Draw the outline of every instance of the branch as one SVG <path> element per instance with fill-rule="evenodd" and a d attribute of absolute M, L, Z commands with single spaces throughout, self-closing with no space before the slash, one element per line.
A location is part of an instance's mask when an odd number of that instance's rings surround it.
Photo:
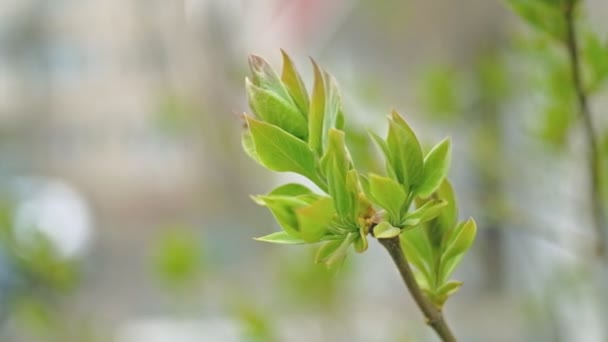
<path fill-rule="evenodd" d="M 578 105 L 579 114 L 582 118 L 588 151 L 588 162 L 589 192 L 591 207 L 591 212 L 593 223 L 597 236 L 597 244 L 596 249 L 598 256 L 602 257 L 606 255 L 606 249 L 608 246 L 608 237 L 606 229 L 606 217 L 602 207 L 602 198 L 600 192 L 600 179 L 601 175 L 600 168 L 599 152 L 597 140 L 594 130 L 586 92 L 583 84 L 581 68 L 579 59 L 578 44 L 576 35 L 575 20 L 575 10 L 578 0 L 567 1 L 564 13 L 566 24 L 566 45 L 570 61 L 571 76 L 576 94 Z"/>
<path fill-rule="evenodd" d="M 427 324 L 431 326 L 441 338 L 445 342 L 456 342 L 456 339 L 444 319 L 442 312 L 432 303 L 428 299 L 423 293 L 416 281 L 414 275 L 404 254 L 401 248 L 398 235 L 397 237 L 386 239 L 377 239 L 386 249 L 390 255 L 398 269 L 405 284 L 416 303 L 426 318 Z"/>

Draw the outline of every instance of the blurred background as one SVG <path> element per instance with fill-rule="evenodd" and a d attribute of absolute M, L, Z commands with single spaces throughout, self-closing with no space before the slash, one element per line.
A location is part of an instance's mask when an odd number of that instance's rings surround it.
<path fill-rule="evenodd" d="M 251 201 L 248 195 L 262 193 L 296 176 L 266 172 L 241 151 L 241 113 L 248 110 L 244 88 L 248 53 L 263 55 L 279 70 L 281 47 L 292 55 L 309 86 L 312 74 L 308 56 L 312 56 L 339 81 L 345 104 L 349 144 L 359 170 L 375 170 L 380 160 L 367 138 L 367 128 L 386 133 L 386 117 L 392 108 L 399 110 L 428 147 L 448 135 L 453 137 L 454 155 L 450 175 L 459 198 L 461 219 L 474 215 L 479 225 L 478 240 L 454 277 L 466 284 L 446 305 L 446 315 L 461 341 L 607 341 L 608 270 L 594 255 L 595 237 L 590 217 L 585 138 L 575 111 L 564 51 L 549 38 L 530 29 L 502 1 L 472 0 L 455 1 L 239 0 L 0 0 L 0 341 L 30 342 L 353 341 L 435 341 L 385 253 L 374 240 L 365 255 L 352 255 L 337 274 L 313 263 L 314 250 L 263 244 L 251 239 L 279 229 L 268 212 Z M 608 164 L 608 89 L 599 84 L 590 104 L 603 148 L 604 163 Z M 585 27 L 606 42 L 608 35 L 608 1 L 585 0 Z"/>

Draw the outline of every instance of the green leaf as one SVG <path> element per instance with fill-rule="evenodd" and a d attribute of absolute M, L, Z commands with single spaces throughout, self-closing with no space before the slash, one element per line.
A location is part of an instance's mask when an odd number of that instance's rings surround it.
<path fill-rule="evenodd" d="M 395 180 L 399 181 L 393 168 L 393 163 L 391 158 L 391 153 L 386 142 L 376 134 L 370 131 L 369 134 L 371 138 L 381 151 L 385 158 L 385 167 L 387 175 L 391 178 Z M 402 186 L 406 192 L 410 189 L 407 184 L 402 184 Z"/>
<path fill-rule="evenodd" d="M 346 150 L 344 139 L 344 132 L 332 128 L 329 133 L 330 142 L 326 152 L 320 162 L 327 180 L 329 194 L 333 198 L 336 209 L 340 218 L 345 219 L 352 218 L 356 207 L 356 199 L 353 195 L 353 190 L 355 195 L 357 189 L 350 189 L 347 186 L 347 174 L 350 168 L 350 159 Z"/>
<path fill-rule="evenodd" d="M 404 231 L 400 236 L 401 247 L 408 260 L 413 264 L 415 268 L 423 274 L 427 279 L 429 284 L 434 284 L 435 280 L 433 275 L 432 268 L 434 257 L 433 251 L 423 229 L 411 229 L 413 230 Z"/>
<path fill-rule="evenodd" d="M 287 183 L 272 190 L 268 195 L 271 196 L 273 195 L 278 196 L 293 196 L 308 195 L 315 194 L 309 189 L 304 185 L 297 183 Z"/>
<path fill-rule="evenodd" d="M 471 217 L 469 220 L 457 226 L 451 240 L 450 240 L 441 257 L 440 277 L 441 282 L 445 282 L 453 272 L 456 267 L 464 255 L 473 244 L 476 234 L 476 223 Z"/>
<path fill-rule="evenodd" d="M 446 138 L 436 145 L 427 155 L 424 160 L 424 171 L 423 180 L 416 190 L 417 194 L 422 197 L 428 197 L 433 194 L 441 184 L 448 172 L 451 159 L 451 142 L 449 138 Z"/>
<path fill-rule="evenodd" d="M 323 184 L 319 179 L 316 173 L 315 166 L 315 158 L 313 153 L 305 143 L 281 129 L 273 125 L 256 120 L 246 115 L 247 121 L 259 160 L 270 170 L 281 172 L 295 172 L 305 176 L 323 188 Z"/>
<path fill-rule="evenodd" d="M 405 218 L 402 223 L 403 226 L 417 226 L 421 224 L 436 218 L 447 205 L 448 203 L 443 200 L 431 200 L 426 203 L 413 212 L 408 214 Z"/>
<path fill-rule="evenodd" d="M 301 234 L 299 224 L 296 215 L 296 210 L 300 208 L 305 207 L 310 204 L 305 198 L 301 198 L 288 196 L 280 196 L 274 195 L 272 196 L 257 196 L 253 198 L 258 204 L 266 206 L 271 212 L 283 230 L 290 235 L 294 237 L 300 238 Z"/>
<path fill-rule="evenodd" d="M 367 233 L 366 228 L 362 226 L 360 229 L 359 235 L 355 241 L 354 240 L 354 245 L 356 252 L 361 253 L 362 253 L 368 249 Z"/>
<path fill-rule="evenodd" d="M 332 129 L 342 130 L 344 122 L 342 101 L 337 82 L 333 76 L 324 71 L 324 79 L 326 83 L 325 89 L 326 93 L 325 110 L 323 126 L 323 135 L 322 139 L 324 148 L 327 148 L 330 143 L 330 139 L 329 135 Z"/>
<path fill-rule="evenodd" d="M 242 133 L 242 137 L 241 141 L 243 149 L 248 156 L 255 161 L 261 165 L 263 165 L 263 164 L 260 160 L 256 150 L 255 145 L 251 136 L 249 129 L 247 129 Z"/>
<path fill-rule="evenodd" d="M 280 244 L 303 244 L 308 243 L 305 241 L 292 236 L 285 232 L 281 231 L 282 232 L 275 232 L 265 236 L 257 238 L 254 238 L 254 240 L 265 242 Z"/>
<path fill-rule="evenodd" d="M 309 109 L 309 105 L 308 94 L 305 85 L 300 76 L 293 62 L 287 53 L 281 49 L 281 52 L 283 60 L 283 67 L 281 79 L 286 88 L 302 114 L 307 117 Z"/>
<path fill-rule="evenodd" d="M 325 84 L 323 73 L 315 61 L 311 60 L 313 65 L 314 73 L 314 80 L 310 104 L 308 127 L 309 134 L 308 141 L 310 148 L 317 153 L 318 156 L 322 155 L 323 123 L 324 122 L 326 97 Z"/>
<path fill-rule="evenodd" d="M 441 286 L 429 296 L 432 301 L 437 307 L 442 308 L 445 303 L 450 296 L 457 292 L 462 285 L 463 282 L 451 281 L 446 283 Z"/>
<path fill-rule="evenodd" d="M 318 242 L 328 231 L 328 227 L 332 220 L 335 211 L 333 205 L 331 198 L 327 197 L 322 197 L 308 206 L 299 208 L 295 210 L 296 215 L 301 238 L 309 242 Z"/>
<path fill-rule="evenodd" d="M 397 236 L 401 233 L 401 229 L 392 226 L 389 222 L 383 222 L 379 224 L 374 228 L 374 236 L 378 239 L 384 239 L 393 238 Z"/>
<path fill-rule="evenodd" d="M 318 252 L 322 255 L 317 255 L 318 259 L 325 263 L 328 267 L 339 263 L 343 261 L 346 256 L 348 251 L 348 247 L 354 242 L 357 237 L 357 233 L 349 233 L 341 240 L 335 240 L 341 244 L 333 243 L 327 247 L 322 251 Z"/>
<path fill-rule="evenodd" d="M 257 86 L 246 79 L 246 86 L 249 103 L 251 108 L 257 117 L 270 124 L 277 126 L 302 140 L 306 140 L 308 133 L 308 124 L 305 117 L 299 112 L 295 104 L 289 102 L 275 93 Z"/>
<path fill-rule="evenodd" d="M 258 87 L 275 94 L 289 103 L 292 103 L 291 97 L 276 73 L 269 63 L 259 56 L 253 54 L 249 56 L 249 65 L 252 75 L 251 82 Z"/>
<path fill-rule="evenodd" d="M 416 136 L 412 130 L 396 111 L 393 111 L 389 123 L 389 133 L 386 141 L 391 158 L 392 167 L 399 182 L 401 184 L 413 187 L 420 183 L 423 173 L 423 163 L 422 154 L 419 142 Z"/>
<path fill-rule="evenodd" d="M 435 192 L 437 199 L 444 201 L 448 204 L 441 210 L 436 220 L 438 224 L 445 228 L 443 230 L 448 230 L 453 228 L 456 225 L 458 216 L 456 201 L 453 188 L 451 184 L 446 177 L 442 183 L 439 188 Z"/>
<path fill-rule="evenodd" d="M 441 286 L 436 292 L 440 295 L 444 295 L 448 297 L 457 292 L 463 284 L 462 282 L 456 281 L 449 281 Z"/>
<path fill-rule="evenodd" d="M 369 174 L 369 193 L 367 194 L 371 201 L 383 208 L 389 213 L 392 223 L 399 224 L 401 212 L 400 214 L 401 207 L 405 201 L 407 196 L 406 194 L 398 183 L 392 179 L 373 174 Z"/>
<path fill-rule="evenodd" d="M 315 263 L 325 263 L 339 248 L 343 244 L 343 239 L 338 240 L 334 240 L 326 242 L 319 248 L 316 254 L 315 259 Z"/>

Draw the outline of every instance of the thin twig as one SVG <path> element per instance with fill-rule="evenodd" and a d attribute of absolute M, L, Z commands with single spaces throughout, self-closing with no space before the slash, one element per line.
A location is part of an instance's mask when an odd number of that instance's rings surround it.
<path fill-rule="evenodd" d="M 386 249 L 390 255 L 398 269 L 405 284 L 416 303 L 426 318 L 427 324 L 432 327 L 444 342 L 456 342 L 456 338 L 451 331 L 444 318 L 441 310 L 434 305 L 424 294 L 417 283 L 407 260 L 400 246 L 399 237 L 385 239 L 377 239 Z"/>
<path fill-rule="evenodd" d="M 566 4 L 564 12 L 566 24 L 566 46 L 568 51 L 570 62 L 571 75 L 577 99 L 579 110 L 579 114 L 582 119 L 588 151 L 588 162 L 589 192 L 593 224 L 597 235 L 597 242 L 596 249 L 598 256 L 602 257 L 606 255 L 606 249 L 608 245 L 608 233 L 606 230 L 606 218 L 602 204 L 602 198 L 600 192 L 600 178 L 601 176 L 598 144 L 592 121 L 592 116 L 589 108 L 587 96 L 583 82 L 578 49 L 575 24 L 575 10 L 578 0 L 568 0 Z"/>

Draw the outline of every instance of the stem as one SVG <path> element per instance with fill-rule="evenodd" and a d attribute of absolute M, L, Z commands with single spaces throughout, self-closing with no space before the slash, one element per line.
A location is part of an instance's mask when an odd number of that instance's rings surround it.
<path fill-rule="evenodd" d="M 456 342 L 456 339 L 447 324 L 440 309 L 430 302 L 421 290 L 415 279 L 414 275 L 404 254 L 400 246 L 399 237 L 385 239 L 377 239 L 386 249 L 390 255 L 398 269 L 405 284 L 420 310 L 422 311 L 426 319 L 427 324 L 432 327 L 444 342 Z"/>
<path fill-rule="evenodd" d="M 600 179 L 601 175 L 600 168 L 599 152 L 597 140 L 593 127 L 592 116 L 589 108 L 587 96 L 583 83 L 577 41 L 575 23 L 575 7 L 579 0 L 569 0 L 566 4 L 564 13 L 566 24 L 566 45 L 570 61 L 571 74 L 578 104 L 579 115 L 581 116 L 583 123 L 588 151 L 588 162 L 589 192 L 591 208 L 591 212 L 594 228 L 596 230 L 597 238 L 596 253 L 601 257 L 605 255 L 608 244 L 608 236 L 606 230 L 606 217 L 602 207 L 602 198 L 600 192 Z"/>

